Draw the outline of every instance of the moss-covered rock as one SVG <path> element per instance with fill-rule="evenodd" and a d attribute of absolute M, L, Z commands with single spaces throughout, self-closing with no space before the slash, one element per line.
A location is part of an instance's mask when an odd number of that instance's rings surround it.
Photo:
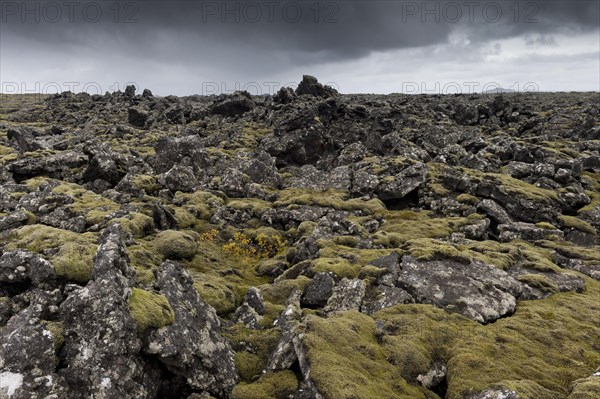
<path fill-rule="evenodd" d="M 191 233 L 171 230 L 166 230 L 159 233 L 154 240 L 154 245 L 156 246 L 156 250 L 166 259 L 171 259 L 175 260 L 184 259 L 192 259 L 196 253 L 198 248 L 197 237 L 195 237 L 195 233 Z"/>
<path fill-rule="evenodd" d="M 129 300 L 129 308 L 132 316 L 141 334 L 149 328 L 154 328 L 158 329 L 173 323 L 175 319 L 174 312 L 166 298 L 162 295 L 147 291 L 137 288 L 133 288 L 131 296 Z"/>
<path fill-rule="evenodd" d="M 223 315 L 228 314 L 234 311 L 240 303 L 240 296 L 236 290 L 223 278 L 215 276 L 211 274 L 197 274 L 195 280 L 195 287 L 201 297 L 204 300 L 216 310 L 218 314 Z"/>
<path fill-rule="evenodd" d="M 352 399 L 350 398 L 396 399 L 403 398 L 426 399 L 422 389 L 410 385 L 402 376 L 400 369 L 388 361 L 386 351 L 378 342 L 375 321 L 366 315 L 351 311 L 335 314 L 326 319 L 314 316 L 309 317 L 307 332 L 302 340 L 306 347 L 311 368 L 311 377 L 320 392 L 327 398 Z"/>
<path fill-rule="evenodd" d="M 574 228 L 583 232 L 585 232 L 593 235 L 597 235 L 597 231 L 592 225 L 581 219 L 577 217 L 573 216 L 561 215 L 559 218 L 562 223 L 564 227 L 570 228 Z"/>
<path fill-rule="evenodd" d="M 357 277 L 360 271 L 360 265 L 356 264 L 351 264 L 348 260 L 341 258 L 318 258 L 313 261 L 311 266 L 311 270 L 315 273 L 326 272 L 332 272 L 340 278 L 347 278 L 352 279 Z"/>
<path fill-rule="evenodd" d="M 295 375 L 292 371 L 286 370 L 284 371 L 267 373 L 255 382 L 250 384 L 240 384 L 235 387 L 232 393 L 232 399 L 287 399 L 297 391 L 298 387 L 298 381 Z"/>
<path fill-rule="evenodd" d="M 93 233 L 87 233 L 79 234 L 69 231 L 42 225 L 36 224 L 24 226 L 12 232 L 6 249 L 25 249 L 47 256 L 55 268 L 57 275 L 71 281 L 82 283 L 88 282 L 93 266 L 93 258 L 97 249 L 97 236 Z"/>

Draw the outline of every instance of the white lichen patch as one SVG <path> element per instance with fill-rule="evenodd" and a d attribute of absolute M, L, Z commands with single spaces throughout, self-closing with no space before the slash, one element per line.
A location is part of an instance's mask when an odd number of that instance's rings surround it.
<path fill-rule="evenodd" d="M 4 373 L 0 373 L 0 391 L 4 391 L 8 396 L 9 399 L 15 392 L 18 389 L 22 386 L 23 380 L 23 375 L 18 373 L 6 372 L 2 372 Z"/>

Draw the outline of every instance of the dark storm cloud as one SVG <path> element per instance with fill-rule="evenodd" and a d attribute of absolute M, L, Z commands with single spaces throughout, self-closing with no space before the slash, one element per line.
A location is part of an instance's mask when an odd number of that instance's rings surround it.
<path fill-rule="evenodd" d="M 143 51 L 156 40 L 156 36 L 170 35 L 181 38 L 181 50 L 203 49 L 207 42 L 220 46 L 254 46 L 258 52 L 278 51 L 319 53 L 324 52 L 332 59 L 356 58 L 373 51 L 423 46 L 445 42 L 453 28 L 462 27 L 471 30 L 475 41 L 483 41 L 534 32 L 546 33 L 567 28 L 582 30 L 598 28 L 600 21 L 598 0 L 552 1 L 337 1 L 176 1 L 105 1 L 26 2 L 2 1 L 3 34 L 21 36 L 51 46 L 63 46 L 85 44 L 89 37 L 100 34 L 115 37 L 130 44 L 131 51 Z M 35 21 L 36 6 L 40 22 Z M 98 18 L 98 9 L 103 14 Z"/>
<path fill-rule="evenodd" d="M 494 41 L 517 37 L 531 48 L 560 47 L 555 35 L 576 35 L 597 30 L 600 23 L 599 0 L 543 1 L 481 0 L 437 1 L 342 1 L 319 0 L 197 1 L 164 0 L 158 1 L 99 0 L 15 1 L 0 0 L 0 81 L 25 80 L 43 81 L 53 79 L 64 81 L 97 79 L 101 81 L 139 80 L 153 88 L 176 87 L 179 92 L 193 93 L 205 80 L 222 79 L 247 82 L 256 79 L 290 79 L 290 71 L 316 74 L 337 75 L 336 71 L 327 65 L 347 66 L 376 54 L 393 54 L 397 50 L 417 51 L 419 59 L 414 60 L 389 57 L 390 69 L 415 68 L 430 62 L 433 49 L 447 46 L 448 59 L 454 59 L 455 65 L 481 60 L 493 48 L 501 49 Z M 453 42 L 457 33 L 469 44 L 459 47 Z M 355 74 L 372 72 L 372 66 Z"/>

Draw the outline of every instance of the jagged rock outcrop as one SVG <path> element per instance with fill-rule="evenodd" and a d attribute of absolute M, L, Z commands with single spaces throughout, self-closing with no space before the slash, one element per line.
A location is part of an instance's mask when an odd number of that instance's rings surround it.
<path fill-rule="evenodd" d="M 238 376 L 234 365 L 233 354 L 227 342 L 220 335 L 220 322 L 213 308 L 203 301 L 193 287 L 193 280 L 190 274 L 175 262 L 167 261 L 161 265 L 157 271 L 157 285 L 162 295 L 166 297 L 173 310 L 175 318 L 174 322 L 149 334 L 145 341 L 144 352 L 158 356 L 161 362 L 174 374 L 185 378 L 187 384 L 194 390 L 206 391 L 219 397 L 226 397 L 238 381 Z"/>

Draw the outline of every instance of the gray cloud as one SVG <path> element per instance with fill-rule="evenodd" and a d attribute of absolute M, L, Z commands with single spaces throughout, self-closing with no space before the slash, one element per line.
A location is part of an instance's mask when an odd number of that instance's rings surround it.
<path fill-rule="evenodd" d="M 54 77 L 64 81 L 69 73 L 75 79 L 120 80 L 143 80 L 153 87 L 163 87 L 167 81 L 180 92 L 187 83 L 214 80 L 248 81 L 286 76 L 291 70 L 324 71 L 326 65 L 349 63 L 381 53 L 415 49 L 453 48 L 452 40 L 457 34 L 469 42 L 469 50 L 464 52 L 465 62 L 474 62 L 484 54 L 500 50 L 497 41 L 521 36 L 531 47 L 558 46 L 555 35 L 581 35 L 598 30 L 600 23 L 600 9 L 598 0 L 552 1 L 393 1 L 228 1 L 111 1 L 75 1 L 76 6 L 66 7 L 67 2 L 12 2 L 3 0 L 1 4 L 0 49 L 1 82 L 28 78 L 37 81 Z M 41 54 L 46 55 L 39 65 L 29 63 Z"/>

